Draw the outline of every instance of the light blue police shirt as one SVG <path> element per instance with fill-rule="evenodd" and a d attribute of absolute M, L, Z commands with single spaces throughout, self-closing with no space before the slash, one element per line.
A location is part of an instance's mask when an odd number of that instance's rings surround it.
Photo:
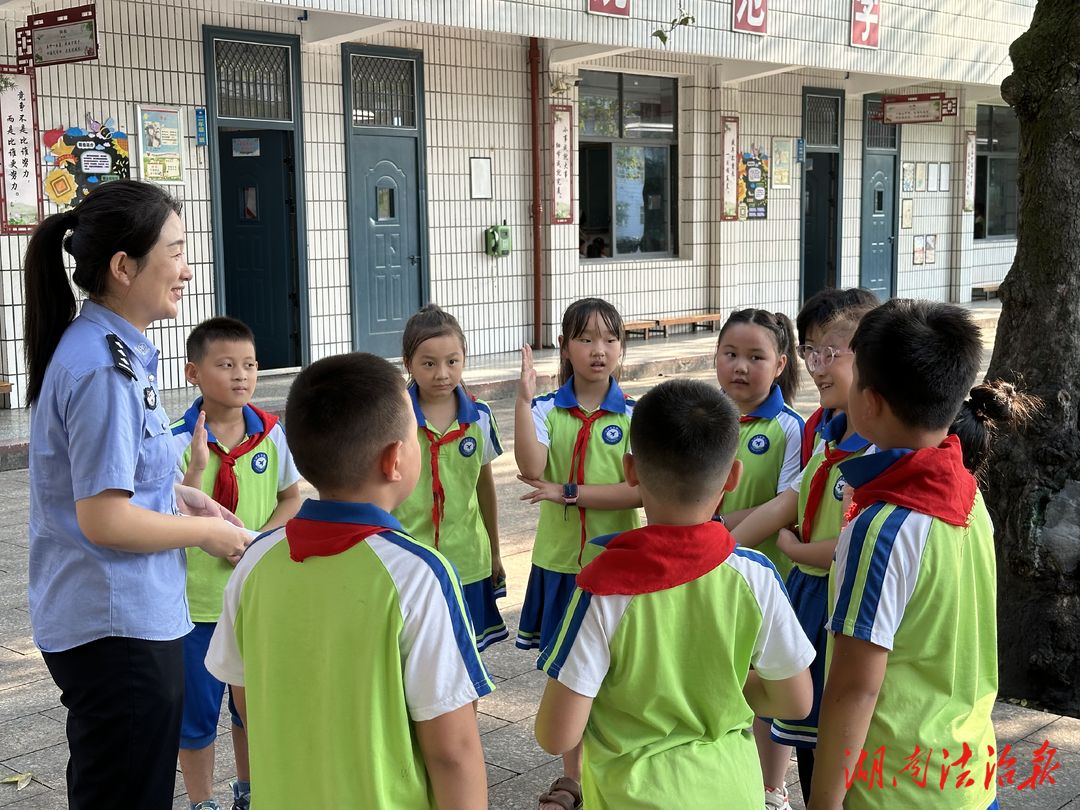
<path fill-rule="evenodd" d="M 79 529 L 74 502 L 113 488 L 131 493 L 131 504 L 161 513 L 177 513 L 174 488 L 175 460 L 168 417 L 161 405 L 156 378 L 160 351 L 133 325 L 106 308 L 88 301 L 63 335 L 45 373 L 41 394 L 32 408 L 30 445 L 29 604 L 35 644 L 45 652 L 59 652 L 108 636 L 171 641 L 192 630 L 186 598 L 186 558 L 182 549 L 138 554 L 93 545 Z M 106 336 L 117 335 L 134 379 L 119 368 Z"/>

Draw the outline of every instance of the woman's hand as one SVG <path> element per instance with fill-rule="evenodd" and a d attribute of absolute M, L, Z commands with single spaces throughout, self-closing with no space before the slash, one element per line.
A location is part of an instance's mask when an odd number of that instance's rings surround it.
<path fill-rule="evenodd" d="M 234 566 L 238 563 L 244 552 L 253 539 L 249 531 L 222 520 L 208 522 L 209 530 L 204 540 L 199 546 L 203 551 L 215 557 L 225 558 Z"/>
<path fill-rule="evenodd" d="M 189 516 L 212 517 L 219 517 L 239 528 L 243 528 L 243 522 L 229 510 L 216 502 L 208 495 L 199 490 L 178 483 L 174 487 L 178 508 L 181 513 Z"/>
<path fill-rule="evenodd" d="M 542 479 L 531 479 L 519 474 L 516 478 L 534 489 L 533 491 L 520 497 L 520 500 L 528 500 L 532 505 L 546 500 L 559 504 L 565 504 L 562 492 L 562 486 Z"/>
<path fill-rule="evenodd" d="M 522 358 L 521 374 L 519 385 L 518 399 L 530 404 L 536 395 L 537 385 L 537 374 L 533 365 L 533 355 L 531 346 L 524 344 L 521 350 Z"/>

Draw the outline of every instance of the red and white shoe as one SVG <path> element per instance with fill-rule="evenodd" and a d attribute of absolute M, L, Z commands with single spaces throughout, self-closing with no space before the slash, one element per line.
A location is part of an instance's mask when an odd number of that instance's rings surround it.
<path fill-rule="evenodd" d="M 766 810 L 792 810 L 788 798 L 788 794 L 785 782 L 778 788 L 765 787 L 765 806 Z"/>

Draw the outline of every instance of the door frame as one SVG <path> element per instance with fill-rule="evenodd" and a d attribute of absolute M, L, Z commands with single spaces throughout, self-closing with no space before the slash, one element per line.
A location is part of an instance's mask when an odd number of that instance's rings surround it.
<path fill-rule="evenodd" d="M 844 157 L 844 137 L 846 104 L 845 91 L 841 89 L 803 86 L 802 91 L 800 129 L 806 155 L 811 151 L 837 153 L 837 211 L 835 231 L 835 263 L 838 288 L 842 287 L 843 262 L 843 251 L 842 236 L 843 231 L 844 179 L 843 175 Z M 810 146 L 806 141 L 806 115 L 807 99 L 809 95 L 835 97 L 839 99 L 838 110 L 838 147 Z M 800 173 L 800 189 L 799 300 L 801 305 L 806 301 L 804 260 L 805 252 L 805 219 L 806 215 L 805 180 L 805 163 Z"/>
<path fill-rule="evenodd" d="M 859 275 L 860 287 L 862 279 L 862 242 L 864 225 L 862 202 L 863 182 L 865 178 L 865 161 L 868 153 L 881 155 L 892 154 L 894 168 L 893 170 L 894 236 L 892 247 L 892 265 L 890 281 L 890 296 L 895 296 L 898 288 L 898 251 L 900 239 L 900 219 L 901 215 L 900 202 L 902 181 L 900 160 L 902 143 L 902 125 L 896 125 L 896 150 L 872 149 L 867 148 L 868 107 L 870 102 L 880 101 L 884 96 L 880 94 L 868 94 L 864 96 L 862 107 L 862 152 L 861 157 L 863 169 L 860 180 L 860 237 L 859 260 L 860 270 Z"/>
<path fill-rule="evenodd" d="M 224 250 L 222 227 L 223 214 L 218 141 L 219 126 L 242 126 L 251 129 L 271 129 L 292 132 L 293 177 L 296 212 L 296 242 L 300 356 L 301 367 L 311 363 L 307 251 L 306 192 L 304 178 L 303 98 L 301 72 L 301 42 L 298 36 L 203 25 L 204 72 L 207 104 L 207 129 L 211 214 L 212 255 L 214 263 L 215 308 L 218 313 L 226 313 Z M 221 117 L 217 116 L 216 69 L 214 42 L 217 38 L 257 44 L 269 44 L 289 47 L 291 56 L 292 121 Z"/>
<path fill-rule="evenodd" d="M 343 43 L 341 50 L 344 135 L 347 239 L 349 260 L 350 320 L 353 350 L 359 350 L 359 317 L 354 305 L 357 280 L 353 270 L 353 257 L 359 255 L 358 235 L 352 226 L 350 193 L 353 165 L 351 154 L 351 139 L 354 129 L 352 122 L 352 97 L 351 56 L 357 55 L 415 60 L 416 130 L 387 127 L 363 127 L 366 134 L 415 139 L 417 151 L 417 176 L 418 189 L 416 226 L 419 231 L 420 274 L 419 279 L 421 304 L 430 300 L 430 269 L 427 198 L 426 121 L 423 51 L 419 50 L 348 43 Z"/>

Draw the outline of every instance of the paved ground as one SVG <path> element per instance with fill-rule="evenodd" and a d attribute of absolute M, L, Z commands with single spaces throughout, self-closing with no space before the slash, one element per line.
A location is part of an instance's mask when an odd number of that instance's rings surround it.
<path fill-rule="evenodd" d="M 67 757 L 64 730 L 65 711 L 40 656 L 32 644 L 27 608 L 27 543 L 28 477 L 25 469 L 0 473 L 0 490 L 7 496 L 0 500 L 0 777 L 33 770 L 36 779 L 20 793 L 11 785 L 0 785 L 0 805 L 24 810 L 66 807 L 64 771 Z M 535 795 L 560 774 L 560 761 L 539 749 L 532 736 L 532 724 L 546 677 L 535 670 L 535 655 L 518 650 L 508 641 L 491 648 L 484 657 L 499 689 L 481 701 L 479 720 L 488 768 L 492 810 L 536 808 Z M 995 709 L 995 721 L 999 744 L 1012 743 L 1017 760 L 1017 783 L 1031 775 L 1031 754 L 1045 739 L 1057 748 L 1055 782 L 1022 792 L 1003 788 L 999 803 L 1004 810 L 1027 808 L 1035 810 L 1080 810 L 1080 721 L 1001 702 Z M 512 399 L 493 403 L 507 451 L 494 465 L 500 500 L 500 526 L 510 595 L 500 603 L 507 622 L 515 630 L 527 577 L 536 509 L 517 500 L 524 488 L 514 479 Z M 229 738 L 223 723 L 217 762 L 217 797 L 223 803 L 230 794 L 227 783 L 233 774 Z M 639 395 L 662 380 L 654 378 L 627 384 L 628 393 Z M 789 772 L 795 808 L 802 808 L 794 766 Z M 799 410 L 809 413 L 813 398 L 808 390 L 799 400 Z M 178 774 L 176 809 L 187 810 Z M 686 375 L 713 380 L 711 371 Z"/>

